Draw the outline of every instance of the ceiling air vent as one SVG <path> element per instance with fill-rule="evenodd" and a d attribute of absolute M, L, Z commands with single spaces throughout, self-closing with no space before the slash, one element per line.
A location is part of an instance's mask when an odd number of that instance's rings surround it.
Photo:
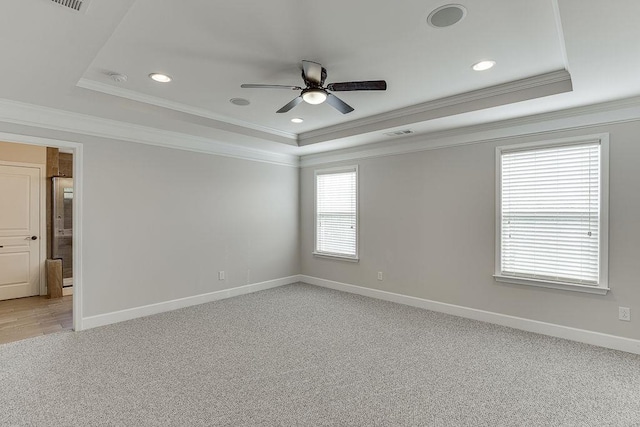
<path fill-rule="evenodd" d="M 401 130 L 385 133 L 386 136 L 391 136 L 395 137 L 396 136 L 402 136 L 411 134 L 415 133 L 411 130 L 407 129 L 405 130 Z"/>
<path fill-rule="evenodd" d="M 59 5 L 73 10 L 79 12 L 85 12 L 88 6 L 89 0 L 50 0 Z"/>

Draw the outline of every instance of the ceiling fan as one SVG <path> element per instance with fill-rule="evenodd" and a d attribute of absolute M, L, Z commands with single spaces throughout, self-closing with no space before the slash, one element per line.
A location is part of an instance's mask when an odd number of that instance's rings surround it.
<path fill-rule="evenodd" d="M 339 98 L 330 92 L 347 91 L 380 90 L 386 90 L 387 85 L 385 80 L 344 82 L 336 83 L 330 83 L 324 86 L 324 83 L 327 76 L 327 70 L 320 64 L 315 62 L 302 60 L 302 77 L 306 86 L 304 88 L 299 86 L 276 85 L 260 84 L 242 84 L 241 88 L 258 88 L 279 89 L 300 90 L 301 94 L 277 111 L 277 113 L 284 113 L 289 111 L 294 107 L 303 101 L 312 104 L 320 104 L 326 101 L 330 105 L 345 115 L 354 109 Z"/>

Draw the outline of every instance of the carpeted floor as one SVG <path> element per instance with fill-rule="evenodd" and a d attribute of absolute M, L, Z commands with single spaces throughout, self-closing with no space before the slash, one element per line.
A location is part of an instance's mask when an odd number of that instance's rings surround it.
<path fill-rule="evenodd" d="M 311 286 L 297 284 L 78 333 L 61 333 L 0 345 L 0 424 L 39 426 L 239 426 L 243 425 L 296 426 L 640 426 L 640 356 L 576 343 Z"/>

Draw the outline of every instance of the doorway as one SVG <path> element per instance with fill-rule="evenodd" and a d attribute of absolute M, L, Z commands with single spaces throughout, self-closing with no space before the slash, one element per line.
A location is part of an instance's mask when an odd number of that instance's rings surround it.
<path fill-rule="evenodd" d="M 0 257 L 0 344 L 25 338 L 65 330 L 81 330 L 81 284 L 80 235 L 79 176 L 81 169 L 82 145 L 75 143 L 0 133 L 0 201 Z M 59 263 L 60 280 L 52 280 L 48 265 L 51 260 Z M 61 293 L 51 295 L 52 285 L 59 286 Z M 55 153 L 55 168 L 51 167 L 51 153 Z M 55 239 L 57 248 L 52 247 Z"/>

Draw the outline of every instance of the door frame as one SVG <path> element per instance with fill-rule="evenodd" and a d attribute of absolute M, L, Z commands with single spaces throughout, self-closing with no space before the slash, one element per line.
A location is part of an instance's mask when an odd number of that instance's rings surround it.
<path fill-rule="evenodd" d="M 83 199 L 83 143 L 59 140 L 55 139 L 0 132 L 0 140 L 19 144 L 34 145 L 71 150 L 73 155 L 74 198 L 73 209 L 73 234 L 72 238 L 73 252 L 73 276 L 74 280 L 73 299 L 73 331 L 83 331 L 83 282 L 82 241 L 83 234 L 82 229 L 83 219 L 82 215 Z M 45 236 L 40 243 L 40 259 L 46 258 L 46 203 L 45 198 L 46 188 L 42 191 L 42 185 L 46 185 L 46 179 L 44 166 L 42 166 L 41 174 L 41 227 L 41 235 Z M 41 263 L 40 288 L 42 293 L 43 286 L 46 286 L 44 278 L 44 261 Z"/>
<path fill-rule="evenodd" d="M 39 238 L 39 257 L 38 261 L 39 267 L 39 295 L 47 295 L 47 289 L 45 277 L 46 273 L 45 268 L 47 236 L 46 227 L 46 169 L 44 165 L 34 163 L 14 162 L 0 160 L 0 166 L 9 166 L 33 168 L 39 170 L 39 196 L 38 200 L 39 222 L 38 230 Z"/>

